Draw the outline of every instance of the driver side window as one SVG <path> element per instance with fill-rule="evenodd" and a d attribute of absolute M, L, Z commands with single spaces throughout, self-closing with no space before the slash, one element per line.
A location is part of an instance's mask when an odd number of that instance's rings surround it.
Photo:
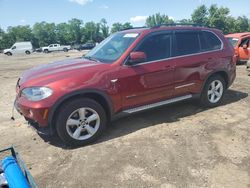
<path fill-rule="evenodd" d="M 240 45 L 240 47 L 244 47 L 242 46 L 247 45 L 247 47 L 249 47 L 249 43 L 250 39 L 248 38 L 244 39 L 243 39 Z"/>
<path fill-rule="evenodd" d="M 145 53 L 147 58 L 146 61 L 155 61 L 168 58 L 171 57 L 171 39 L 172 35 L 168 33 L 167 34 L 162 33 L 160 34 L 156 34 L 152 36 L 147 37 L 138 47 L 136 50 L 136 51 Z"/>
<path fill-rule="evenodd" d="M 12 50 L 16 49 L 16 46 L 14 46 L 11 48 Z"/>

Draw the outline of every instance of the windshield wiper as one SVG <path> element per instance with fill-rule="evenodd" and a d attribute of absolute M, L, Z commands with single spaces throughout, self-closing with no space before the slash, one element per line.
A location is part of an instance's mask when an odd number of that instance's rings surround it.
<path fill-rule="evenodd" d="M 99 60 L 94 58 L 90 56 L 84 56 L 83 58 L 93 61 L 97 62 L 101 62 Z"/>

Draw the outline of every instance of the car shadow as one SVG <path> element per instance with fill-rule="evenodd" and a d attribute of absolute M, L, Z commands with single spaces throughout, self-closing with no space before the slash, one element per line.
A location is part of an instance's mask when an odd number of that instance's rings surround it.
<path fill-rule="evenodd" d="M 142 129 L 159 124 L 166 123 L 170 123 L 180 121 L 181 118 L 189 116 L 208 110 L 210 108 L 204 108 L 200 106 L 197 100 L 191 99 L 193 100 L 189 100 L 173 104 L 164 106 L 157 108 L 138 113 L 133 115 L 127 116 L 122 117 L 114 121 L 109 125 L 104 133 L 96 142 L 91 145 L 93 145 L 124 136 L 139 130 Z M 223 100 L 221 106 L 227 105 L 241 100 L 249 96 L 247 95 L 249 94 L 231 89 L 226 92 Z M 79 147 L 71 148 L 73 147 L 68 147 L 61 142 L 58 136 L 51 137 L 40 135 L 44 140 L 46 142 L 48 142 L 53 145 L 65 149 L 74 149 Z"/>

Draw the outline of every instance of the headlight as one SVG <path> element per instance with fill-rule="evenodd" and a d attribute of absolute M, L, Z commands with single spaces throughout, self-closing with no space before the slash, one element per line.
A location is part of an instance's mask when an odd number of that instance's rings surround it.
<path fill-rule="evenodd" d="M 52 95 L 53 91 L 49 88 L 45 87 L 29 87 L 31 88 L 26 88 L 22 90 L 22 95 L 26 97 L 28 100 L 33 101 L 37 101 L 47 98 Z"/>

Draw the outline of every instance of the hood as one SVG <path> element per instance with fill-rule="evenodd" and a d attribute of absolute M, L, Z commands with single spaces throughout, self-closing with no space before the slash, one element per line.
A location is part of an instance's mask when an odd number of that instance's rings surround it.
<path fill-rule="evenodd" d="M 38 66 L 24 72 L 22 76 L 21 77 L 19 84 L 21 85 L 26 82 L 31 81 L 34 83 L 38 83 L 42 81 L 49 80 L 54 80 L 57 78 L 68 77 L 66 76 L 74 77 L 75 75 L 87 73 L 94 70 L 97 66 L 101 66 L 105 65 L 105 64 L 92 61 L 80 58 L 78 59 L 72 59 L 61 61 L 56 62 Z"/>

